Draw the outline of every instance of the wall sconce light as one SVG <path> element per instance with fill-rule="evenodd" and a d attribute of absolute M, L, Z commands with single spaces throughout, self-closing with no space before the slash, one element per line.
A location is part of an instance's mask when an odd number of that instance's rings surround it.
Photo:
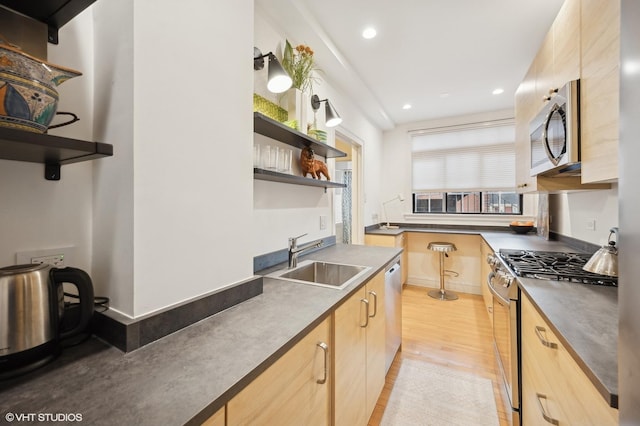
<path fill-rule="evenodd" d="M 288 73 L 284 70 L 274 54 L 270 52 L 264 55 L 262 53 L 257 47 L 254 47 L 254 70 L 260 70 L 264 68 L 264 58 L 269 57 L 268 79 L 267 86 L 268 90 L 273 93 L 281 93 L 289 89 L 292 85 L 292 80 Z"/>
<path fill-rule="evenodd" d="M 398 200 L 403 203 L 404 199 L 403 194 L 398 194 L 397 196 L 391 199 L 384 202 L 383 203 L 383 208 L 387 221 L 386 225 L 381 226 L 382 229 L 397 229 L 400 227 L 393 225 L 393 226 L 389 224 L 387 210 L 386 211 L 386 206 L 387 204 L 392 202 Z"/>
<path fill-rule="evenodd" d="M 608 239 L 608 244 L 596 251 L 584 266 L 582 270 L 602 275 L 617 277 L 618 275 L 618 252 L 615 241 L 611 240 L 611 235 L 614 234 L 617 241 L 618 235 L 618 227 L 614 227 L 610 229 L 610 233 Z"/>
<path fill-rule="evenodd" d="M 311 105 L 314 111 L 317 111 L 320 107 L 320 102 L 325 102 L 325 123 L 327 127 L 334 127 L 338 125 L 342 122 L 342 119 L 337 112 L 330 103 L 328 99 L 320 100 L 318 96 L 314 94 L 311 99 Z"/>

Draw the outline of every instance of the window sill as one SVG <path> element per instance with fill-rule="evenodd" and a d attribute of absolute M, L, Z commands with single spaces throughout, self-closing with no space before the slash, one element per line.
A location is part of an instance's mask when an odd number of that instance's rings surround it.
<path fill-rule="evenodd" d="M 436 224 L 447 224 L 483 226 L 507 226 L 513 221 L 535 221 L 536 217 L 521 215 L 501 215 L 479 214 L 403 214 L 405 221 L 413 223 Z"/>

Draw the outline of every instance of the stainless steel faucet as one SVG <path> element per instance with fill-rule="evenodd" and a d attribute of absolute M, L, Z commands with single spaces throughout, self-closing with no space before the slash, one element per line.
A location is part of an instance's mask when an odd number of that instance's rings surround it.
<path fill-rule="evenodd" d="M 289 243 L 288 260 L 288 268 L 295 268 L 297 265 L 297 259 L 299 254 L 304 251 L 314 248 L 321 247 L 323 244 L 323 240 L 321 239 L 307 243 L 299 247 L 298 248 L 297 241 L 298 239 L 308 234 L 306 233 L 296 237 L 291 237 L 288 239 Z"/>

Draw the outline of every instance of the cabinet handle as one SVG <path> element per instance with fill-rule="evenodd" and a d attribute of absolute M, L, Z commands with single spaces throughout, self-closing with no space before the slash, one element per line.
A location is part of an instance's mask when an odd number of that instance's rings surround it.
<path fill-rule="evenodd" d="M 365 323 L 360 325 L 363 328 L 367 327 L 369 322 L 369 302 L 368 300 L 363 298 L 360 301 L 365 304 L 366 309 L 366 313 L 365 317 L 366 319 Z"/>
<path fill-rule="evenodd" d="M 487 309 L 489 313 L 493 313 L 493 308 L 494 307 L 490 306 L 488 307 L 487 308 Z"/>
<path fill-rule="evenodd" d="M 317 379 L 317 384 L 325 384 L 327 380 L 328 374 L 328 346 L 325 342 L 320 342 L 316 344 L 319 347 L 323 350 L 324 354 L 324 377 L 321 379 Z"/>
<path fill-rule="evenodd" d="M 369 293 L 374 299 L 374 307 L 373 309 L 374 311 L 372 315 L 370 315 L 368 316 L 372 318 L 375 317 L 377 314 L 377 293 L 374 291 L 369 291 Z"/>
<path fill-rule="evenodd" d="M 545 328 L 540 326 L 536 326 L 535 328 L 535 332 L 541 343 L 545 346 L 552 349 L 557 349 L 557 344 L 549 341 L 541 334 L 546 332 Z"/>
<path fill-rule="evenodd" d="M 518 184 L 517 187 L 518 188 L 523 188 L 527 187 L 528 184 L 526 183 L 522 184 Z"/>
<path fill-rule="evenodd" d="M 545 410 L 541 401 L 542 399 L 546 400 L 547 399 L 546 395 L 538 393 L 536 393 L 536 396 L 539 409 L 545 421 L 556 426 L 560 424 L 558 420 L 553 418 L 547 414 Z"/>

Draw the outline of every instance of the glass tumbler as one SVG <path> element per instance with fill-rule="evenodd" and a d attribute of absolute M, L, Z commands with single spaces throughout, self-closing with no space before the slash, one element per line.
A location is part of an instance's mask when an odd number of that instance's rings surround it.
<path fill-rule="evenodd" d="M 263 164 L 263 167 L 269 170 L 276 171 L 278 167 L 278 147 L 268 145 L 263 148 L 264 152 L 263 159 L 265 160 L 265 164 Z"/>
<path fill-rule="evenodd" d="M 292 151 L 291 149 L 279 148 L 278 157 L 278 172 L 290 174 L 291 173 Z"/>
<path fill-rule="evenodd" d="M 261 168 L 261 162 L 262 162 L 260 145 L 254 144 L 253 149 L 253 167 L 256 168 Z"/>

